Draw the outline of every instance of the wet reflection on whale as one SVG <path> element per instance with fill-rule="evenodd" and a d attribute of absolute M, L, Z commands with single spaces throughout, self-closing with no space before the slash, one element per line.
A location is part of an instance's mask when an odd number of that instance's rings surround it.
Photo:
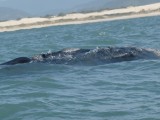
<path fill-rule="evenodd" d="M 129 61 L 141 59 L 159 59 L 160 57 L 160 51 L 152 49 L 139 48 L 133 47 L 106 47 L 104 48 L 88 49 L 72 48 L 64 49 L 60 51 L 54 52 L 49 52 L 45 54 L 41 54 L 28 58 L 30 57 L 20 57 L 7 62 L 0 64 L 3 65 L 11 65 L 27 63 L 43 63 L 60 64 L 75 65 L 73 64 L 82 65 L 95 65 L 111 63 L 126 61 Z"/>

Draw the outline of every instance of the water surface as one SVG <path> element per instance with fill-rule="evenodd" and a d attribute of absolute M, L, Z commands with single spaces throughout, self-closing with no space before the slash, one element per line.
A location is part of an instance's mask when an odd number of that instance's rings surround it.
<path fill-rule="evenodd" d="M 117 120 L 156 120 L 160 119 L 160 72 L 160 60 L 138 60 L 136 61 L 130 61 L 110 64 L 86 66 L 74 65 L 33 64 L 29 64 L 0 67 L 0 119 L 3 120 L 60 120 Z M 0 63 L 4 62 L 17 57 L 24 56 L 31 56 L 51 50 L 54 51 L 60 50 L 64 48 L 78 47 L 79 48 L 95 48 L 98 46 L 133 46 L 138 47 L 160 49 L 160 40 L 159 42 L 160 34 L 160 17 L 147 17 L 145 18 L 141 18 L 128 20 L 124 20 L 76 25 L 71 25 L 51 27 L 36 29 L 0 33 Z"/>

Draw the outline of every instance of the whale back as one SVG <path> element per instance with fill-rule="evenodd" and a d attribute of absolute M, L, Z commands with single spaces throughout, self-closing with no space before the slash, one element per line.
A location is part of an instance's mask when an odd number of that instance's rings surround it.
<path fill-rule="evenodd" d="M 27 63 L 31 62 L 34 63 L 43 63 L 62 64 L 71 64 L 69 65 L 75 64 L 80 65 L 78 64 L 89 65 L 94 65 L 119 62 L 125 61 L 129 61 L 141 59 L 160 59 L 160 51 L 152 49 L 148 49 L 132 47 L 106 47 L 104 48 L 89 49 L 85 49 L 75 48 L 65 49 L 55 52 L 50 52 L 45 54 L 41 54 L 34 56 L 30 58 L 26 57 L 20 57 L 4 63 L 0 65 L 11 65 Z"/>
<path fill-rule="evenodd" d="M 1 65 L 11 65 L 20 64 L 27 63 L 31 62 L 31 59 L 27 57 L 18 57 L 20 58 L 16 58 L 10 61 L 0 64 Z"/>
<path fill-rule="evenodd" d="M 93 65 L 102 64 L 119 62 L 126 61 L 130 61 L 140 59 L 155 59 L 160 58 L 158 54 L 156 54 L 155 50 L 147 49 L 132 47 L 106 47 L 104 48 L 88 49 L 72 48 L 68 49 L 64 49 L 60 51 L 47 53 L 45 54 L 40 54 L 33 57 L 32 58 L 32 62 L 48 63 L 57 64 L 85 64 L 83 65 L 89 64 Z"/>

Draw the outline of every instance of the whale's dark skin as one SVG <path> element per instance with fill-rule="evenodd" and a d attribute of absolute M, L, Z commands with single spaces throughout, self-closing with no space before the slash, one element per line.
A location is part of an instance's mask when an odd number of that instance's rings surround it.
<path fill-rule="evenodd" d="M 20 58 L 16 58 L 10 61 L 0 64 L 1 65 L 11 65 L 20 64 L 27 63 L 31 62 L 31 59 L 27 57 L 18 57 Z"/>
<path fill-rule="evenodd" d="M 114 63 L 116 62 L 129 61 L 141 59 L 160 59 L 160 54 L 159 56 L 160 51 L 151 49 L 138 48 L 134 47 L 104 47 L 106 48 L 87 49 L 72 48 L 68 49 L 64 49 L 60 51 L 47 53 L 45 54 L 41 54 L 28 58 L 30 57 L 20 57 L 4 63 L 0 64 L 1 65 L 11 65 L 29 63 L 43 63 L 62 64 L 95 64 L 93 65 L 99 64 Z"/>

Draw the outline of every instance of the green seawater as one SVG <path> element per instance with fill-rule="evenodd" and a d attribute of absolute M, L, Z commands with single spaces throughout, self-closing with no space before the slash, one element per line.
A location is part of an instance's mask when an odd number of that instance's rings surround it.
<path fill-rule="evenodd" d="M 43 64 L 29 64 L 0 67 L 0 120 L 160 120 L 160 60 L 137 60 L 135 61 L 131 61 L 92 66 L 78 65 L 65 65 Z M 160 16 L 156 17 L 151 17 L 123 20 L 75 25 L 56 26 L 37 29 L 26 30 L 22 30 L 11 32 L 6 32 L 0 33 L 0 63 L 10 60 L 17 57 L 24 56 L 30 57 L 37 54 L 49 52 L 49 50 L 54 51 L 60 50 L 64 48 L 93 48 L 107 46 L 130 46 L 146 48 L 160 49 Z"/>

